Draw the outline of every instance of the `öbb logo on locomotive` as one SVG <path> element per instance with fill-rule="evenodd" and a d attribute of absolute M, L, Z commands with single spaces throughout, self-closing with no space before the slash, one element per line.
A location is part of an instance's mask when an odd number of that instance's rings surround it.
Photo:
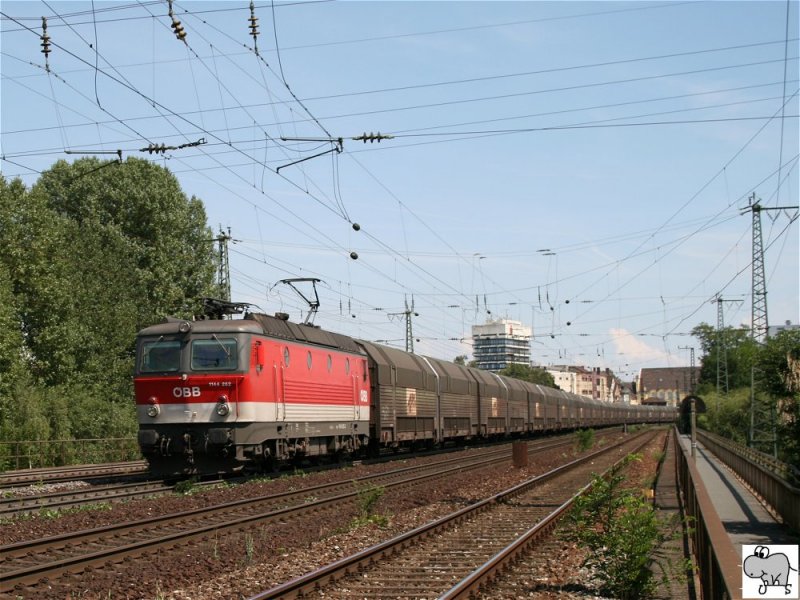
<path fill-rule="evenodd" d="M 608 403 L 480 370 L 327 331 L 313 325 L 290 322 L 285 316 L 246 313 L 240 319 L 205 319 L 188 322 L 171 319 L 138 332 L 134 381 L 139 427 L 138 444 L 154 471 L 176 473 L 235 471 L 243 468 L 266 469 L 280 463 L 325 456 L 375 455 L 385 448 L 432 447 L 493 438 L 511 438 L 540 432 L 623 424 L 673 422 L 675 408 Z"/>
<path fill-rule="evenodd" d="M 176 387 L 172 389 L 172 394 L 175 398 L 179 398 L 183 397 L 185 398 L 192 397 L 201 397 L 200 386 L 195 386 L 190 388 L 188 387 Z"/>

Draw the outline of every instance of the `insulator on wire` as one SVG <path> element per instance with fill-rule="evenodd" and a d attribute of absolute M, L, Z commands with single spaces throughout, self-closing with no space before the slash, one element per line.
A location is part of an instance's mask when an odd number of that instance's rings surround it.
<path fill-rule="evenodd" d="M 370 143 L 379 142 L 383 140 L 393 139 L 394 136 L 387 134 L 381 134 L 380 132 L 374 133 L 370 132 L 368 135 L 366 132 L 359 136 L 352 139 L 355 141 L 362 141 L 366 144 L 369 140 Z"/>
<path fill-rule="evenodd" d="M 172 0 L 168 0 L 168 5 L 169 7 L 168 14 L 172 21 L 171 26 L 176 36 L 179 41 L 185 41 L 186 33 L 180 21 L 176 19 L 173 11 L 172 4 Z"/>
<path fill-rule="evenodd" d="M 47 19 L 43 15 L 42 20 L 42 35 L 39 37 L 42 41 L 41 45 L 42 47 L 42 52 L 45 56 L 46 69 L 49 73 L 49 55 L 51 51 L 50 46 L 50 37 L 47 33 Z"/>
<path fill-rule="evenodd" d="M 250 24 L 249 26 L 251 35 L 253 36 L 255 41 L 259 33 L 258 28 L 258 17 L 255 16 L 254 8 L 254 4 L 251 0 L 250 7 L 250 15 L 249 20 Z"/>
<path fill-rule="evenodd" d="M 174 31 L 176 36 L 179 40 L 183 41 L 186 36 L 186 33 L 181 24 L 180 20 L 176 20 L 172 22 L 172 27 Z"/>
<path fill-rule="evenodd" d="M 206 144 L 205 138 L 201 138 L 196 141 L 184 143 L 178 146 L 169 145 L 163 144 L 165 143 L 157 144 L 151 143 L 146 147 L 139 149 L 140 152 L 147 152 L 150 154 L 163 154 L 167 151 L 179 150 L 187 148 L 194 147 Z"/>
<path fill-rule="evenodd" d="M 139 151 L 146 152 L 150 154 L 156 153 L 154 154 L 161 154 L 165 153 L 168 148 L 165 144 L 155 144 L 151 143 L 145 148 L 143 148 Z"/>

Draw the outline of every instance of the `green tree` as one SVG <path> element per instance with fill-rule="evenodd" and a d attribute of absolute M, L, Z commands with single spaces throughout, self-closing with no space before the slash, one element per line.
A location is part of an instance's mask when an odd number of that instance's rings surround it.
<path fill-rule="evenodd" d="M 214 259 L 212 237 L 200 199 L 187 197 L 170 171 L 144 160 L 130 159 L 121 164 L 89 158 L 69 164 L 60 160 L 28 190 L 20 181 L 0 180 L 0 281 L 0 428 L 4 439 L 127 436 L 136 431 L 132 396 L 133 351 L 136 331 L 169 315 L 188 317 L 198 312 L 203 296 L 214 295 Z"/>
<path fill-rule="evenodd" d="M 456 364 L 473 368 L 478 368 L 478 364 L 476 360 L 468 360 L 468 355 L 460 355 L 455 358 L 453 362 Z"/>
<path fill-rule="evenodd" d="M 800 468 L 800 384 L 800 334 L 799 330 L 784 330 L 766 340 L 765 344 L 760 347 L 757 364 L 759 388 L 771 397 L 775 403 L 777 415 L 776 431 L 778 439 L 779 458 Z"/>
<path fill-rule="evenodd" d="M 777 442 L 780 459 L 800 467 L 800 391 L 797 378 L 800 361 L 800 330 L 786 330 L 767 338 L 761 346 L 751 338 L 747 330 L 726 328 L 723 332 L 728 368 L 729 394 L 716 392 L 717 357 L 722 346 L 720 336 L 710 325 L 703 323 L 693 329 L 693 333 L 701 342 L 703 352 L 699 391 L 709 411 L 700 421 L 701 425 L 727 438 L 744 443 L 748 441 L 750 426 L 751 385 L 759 403 L 775 409 Z"/>
<path fill-rule="evenodd" d="M 4 446 L 0 452 L 0 468 L 24 468 L 46 466 L 39 460 L 42 449 L 38 444 L 21 442 L 48 440 L 51 433 L 48 416 L 49 407 L 45 397 L 46 392 L 45 388 L 33 386 L 30 380 L 23 378 L 15 383 L 14 387 L 3 402 L 4 409 L 0 423 L 0 440 L 7 442 L 18 442 L 15 446 Z M 17 457 L 16 461 L 10 462 L 11 454 Z"/>
<path fill-rule="evenodd" d="M 45 172 L 12 213 L 12 229 L 17 248 L 10 260 L 18 275 L 15 285 L 22 305 L 25 337 L 33 358 L 34 373 L 49 385 L 83 382 L 105 388 L 114 398 L 129 395 L 133 340 L 137 330 L 168 315 L 189 316 L 198 310 L 202 296 L 213 294 L 213 248 L 202 205 L 196 198 L 187 199 L 168 170 L 143 160 L 131 159 L 121 164 L 91 158 L 68 164 L 62 160 Z"/>
<path fill-rule="evenodd" d="M 145 290 L 139 300 L 141 324 L 152 322 L 155 318 L 170 315 L 192 316 L 200 307 L 200 298 L 213 292 L 212 283 L 214 272 L 212 234 L 206 223 L 206 215 L 201 201 L 195 197 L 187 198 L 175 177 L 167 170 L 146 160 L 130 158 L 123 164 L 86 157 L 71 164 L 60 161 L 42 175 L 33 191 L 44 191 L 53 210 L 77 223 L 83 230 L 87 227 L 104 227 L 119 234 L 131 244 L 135 267 Z"/>
<path fill-rule="evenodd" d="M 11 277 L 5 264 L 0 261 L 0 400 L 9 393 L 15 384 L 25 374 L 24 345 L 22 330 L 22 325 L 12 287 Z"/>
<path fill-rule="evenodd" d="M 750 386 L 751 369 L 756 363 L 758 351 L 758 344 L 751 338 L 749 329 L 726 327 L 719 333 L 714 326 L 705 323 L 701 323 L 692 330 L 692 334 L 700 341 L 702 351 L 701 366 L 697 391 L 701 394 L 716 388 L 717 384 L 717 372 L 718 358 L 726 359 L 728 376 L 728 390 Z"/>
<path fill-rule="evenodd" d="M 559 389 L 554 380 L 551 374 L 544 369 L 527 365 L 512 363 L 499 372 L 499 374 L 505 376 L 557 389 Z"/>
<path fill-rule="evenodd" d="M 750 391 L 749 387 L 730 391 L 728 394 L 719 394 L 714 390 L 702 395 L 707 409 L 707 413 L 698 415 L 698 426 L 711 431 L 726 438 L 746 445 L 750 421 L 749 411 L 750 403 Z"/>

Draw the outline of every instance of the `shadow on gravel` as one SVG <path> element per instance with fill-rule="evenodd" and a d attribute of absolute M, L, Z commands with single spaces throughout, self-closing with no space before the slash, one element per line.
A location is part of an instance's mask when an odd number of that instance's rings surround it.
<path fill-rule="evenodd" d="M 593 598 L 597 598 L 597 590 L 594 588 L 590 588 L 578 583 L 572 583 L 561 585 L 557 585 L 542 583 L 525 587 L 524 590 L 529 593 L 534 592 L 568 592 L 587 596 Z"/>

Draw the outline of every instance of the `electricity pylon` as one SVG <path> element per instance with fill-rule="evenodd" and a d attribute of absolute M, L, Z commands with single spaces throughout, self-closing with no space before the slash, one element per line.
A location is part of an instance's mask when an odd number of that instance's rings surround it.
<path fill-rule="evenodd" d="M 388 317 L 399 316 L 403 316 L 405 319 L 406 330 L 405 347 L 406 352 L 414 353 L 414 349 L 413 344 L 414 342 L 412 326 L 412 316 L 419 316 L 419 314 L 414 311 L 414 300 L 412 296 L 410 308 L 406 297 L 405 299 L 405 311 L 397 313 L 388 313 Z"/>
<path fill-rule="evenodd" d="M 232 239 L 230 233 L 230 227 L 226 234 L 220 226 L 220 231 L 218 236 L 212 240 L 218 242 L 218 257 L 217 284 L 220 291 L 221 299 L 230 302 L 231 300 L 231 291 L 230 270 L 228 248 L 228 242 Z"/>
<path fill-rule="evenodd" d="M 753 243 L 752 248 L 752 337 L 759 344 L 765 343 L 768 335 L 767 296 L 761 223 L 761 211 L 796 209 L 797 206 L 762 207 L 754 192 L 749 198 L 749 205 L 741 213 L 752 212 Z M 752 367 L 751 374 L 750 426 L 748 445 L 752 447 L 762 447 L 777 457 L 775 402 L 768 399 L 761 399 L 756 392 L 756 368 Z"/>
<path fill-rule="evenodd" d="M 717 305 L 717 369 L 717 393 L 727 395 L 729 389 L 727 355 L 727 342 L 724 327 L 724 303 L 739 303 L 743 300 L 725 300 L 718 294 L 714 301 Z"/>

